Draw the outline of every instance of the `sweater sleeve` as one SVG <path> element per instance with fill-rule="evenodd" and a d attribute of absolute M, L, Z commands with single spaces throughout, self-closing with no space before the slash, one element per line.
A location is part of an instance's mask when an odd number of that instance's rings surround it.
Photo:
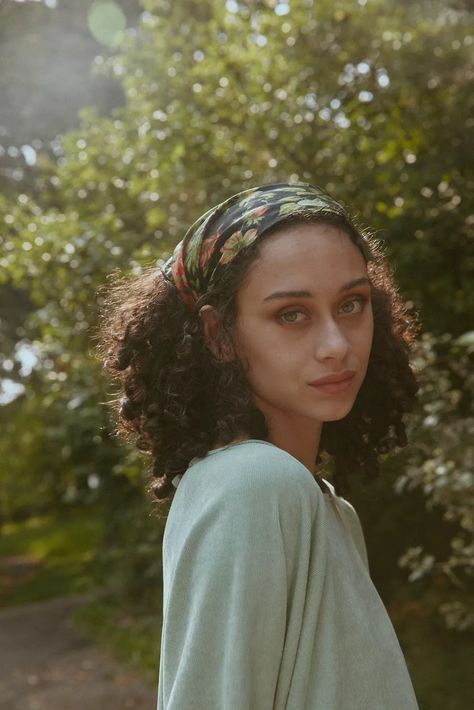
<path fill-rule="evenodd" d="M 311 544 L 311 523 L 318 501 L 314 486 L 310 486 L 298 466 L 291 481 L 288 470 L 269 470 L 247 465 L 231 474 L 224 472 L 220 480 L 190 505 L 197 491 L 190 485 L 177 504 L 175 520 L 186 521 L 179 528 L 173 524 L 165 541 L 163 556 L 164 568 L 164 611 L 157 710 L 190 710 L 198 708 L 209 710 L 272 710 L 284 646 L 288 615 L 291 611 L 293 589 L 304 584 Z"/>
<path fill-rule="evenodd" d="M 359 516 L 353 505 L 347 500 L 339 496 L 338 501 L 345 520 L 350 532 L 353 541 L 359 554 L 363 561 L 370 575 L 370 573 L 367 549 L 363 530 Z"/>

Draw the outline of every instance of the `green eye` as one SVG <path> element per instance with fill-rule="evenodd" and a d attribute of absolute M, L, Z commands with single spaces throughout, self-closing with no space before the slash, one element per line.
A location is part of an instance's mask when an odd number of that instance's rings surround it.
<path fill-rule="evenodd" d="M 295 316 L 300 313 L 302 313 L 303 312 L 296 310 L 292 310 L 294 311 L 287 311 L 281 314 L 280 314 L 279 318 L 283 320 L 284 323 L 289 323 L 287 324 L 299 322 L 298 321 L 294 320 L 286 320 L 286 316 Z"/>
<path fill-rule="evenodd" d="M 340 310 L 346 315 L 358 314 L 362 312 L 366 303 L 369 299 L 364 296 L 357 296 L 347 301 L 342 305 Z M 304 311 L 296 310 L 289 310 L 279 314 L 277 317 L 278 320 L 286 324 L 298 324 L 302 322 L 301 320 L 297 320 L 296 317 L 299 314 L 305 315 Z M 352 305 L 356 302 L 360 307 L 356 308 Z M 353 307 L 346 311 L 346 306 L 352 306 Z"/>
<path fill-rule="evenodd" d="M 353 309 L 349 311 L 343 311 L 346 313 L 351 314 L 355 312 L 361 312 L 365 303 L 368 300 L 364 297 L 360 296 L 353 298 L 349 301 L 346 302 L 342 307 L 343 309 L 347 305 L 353 304 L 354 302 L 358 303 L 360 307 L 358 311 L 353 310 Z"/>

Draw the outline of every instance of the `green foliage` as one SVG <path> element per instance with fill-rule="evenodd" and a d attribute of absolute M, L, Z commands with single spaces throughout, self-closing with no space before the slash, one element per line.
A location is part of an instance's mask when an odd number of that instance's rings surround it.
<path fill-rule="evenodd" d="M 162 543 L 165 519 L 151 514 L 151 503 L 143 494 L 144 483 L 140 478 L 127 490 L 127 502 L 125 506 L 123 499 L 119 501 L 120 512 L 108 516 L 105 530 L 104 543 L 98 553 L 95 566 L 98 583 L 111 600 L 125 608 L 130 607 L 145 609 L 149 612 L 160 613 L 162 606 L 163 580 L 162 563 Z"/>
<path fill-rule="evenodd" d="M 126 611 L 111 599 L 107 598 L 98 600 L 83 606 L 74 613 L 74 620 L 81 631 L 113 652 L 115 656 L 135 671 L 139 672 L 148 682 L 155 684 L 159 663 L 160 633 L 162 620 L 160 614 L 147 614 L 134 610 L 132 614 L 129 607 Z"/>
<path fill-rule="evenodd" d="M 55 156 L 58 149 L 57 136 L 77 124 L 77 110 L 86 105 L 94 105 L 100 113 L 105 113 L 124 101 L 119 82 L 92 75 L 90 65 L 95 55 L 106 48 L 101 43 L 114 41 L 114 17 L 99 17 L 94 11 L 95 1 L 60 0 L 56 3 L 41 1 L 16 2 L 10 0 L 0 3 L 0 92 L 2 108 L 0 122 L 0 193 L 36 192 L 37 159 L 42 162 L 45 155 Z M 138 0 L 119 0 L 114 6 L 120 5 L 130 23 L 136 21 L 140 9 Z"/>
<path fill-rule="evenodd" d="M 225 4 L 208 0 L 196 7 L 195 3 L 145 2 L 139 32 L 123 41 L 122 52 L 98 65 L 100 71 L 121 80 L 127 103 L 105 119 L 89 108 L 81 113 L 81 127 L 63 137 L 60 165 L 43 164 L 38 186 L 42 196 L 38 205 L 24 194 L 3 207 L 7 220 L 4 239 L 6 254 L 1 261 L 16 283 L 27 285 L 62 325 L 83 333 L 94 319 L 93 292 L 107 271 L 156 259 L 169 249 L 187 226 L 206 206 L 249 184 L 293 177 L 321 183 L 354 208 L 361 220 L 384 232 L 406 292 L 422 309 L 428 329 L 463 332 L 465 315 L 472 311 L 472 289 L 467 289 L 474 267 L 472 246 L 467 231 L 472 224 L 466 190 L 471 173 L 467 157 L 470 90 L 468 66 L 472 40 L 467 16 L 440 3 L 417 2 L 409 5 L 376 0 L 361 5 L 348 0 L 295 3 L 286 15 L 275 14 L 273 2 L 240 3 L 238 12 L 228 10 Z"/>
<path fill-rule="evenodd" d="M 103 553 L 111 590 L 153 606 L 160 577 L 161 524 L 146 518 L 140 458 L 111 440 L 109 419 L 100 404 L 112 397 L 91 350 L 100 296 L 97 290 L 115 269 L 136 273 L 144 266 L 166 258 L 189 224 L 208 206 L 236 191 L 261 182 L 301 179 L 325 186 L 385 241 L 404 293 L 421 312 L 427 333 L 419 363 L 426 377 L 420 409 L 411 422 L 413 448 L 393 460 L 399 490 L 410 483 L 449 512 L 448 519 L 461 528 L 452 541 L 453 555 L 438 567 L 432 550 L 422 560 L 414 543 L 401 564 L 411 567 L 415 584 L 429 568 L 467 582 L 472 568 L 471 528 L 472 494 L 469 489 L 472 382 L 467 378 L 466 349 L 443 350 L 445 333 L 461 336 L 474 306 L 474 254 L 468 230 L 472 223 L 468 201 L 473 169 L 468 159 L 471 89 L 468 57 L 472 49 L 472 21 L 461 3 L 337 0 L 304 0 L 286 5 L 266 0 L 236 3 L 144 0 L 139 30 L 126 37 L 117 56 L 95 62 L 99 72 L 121 83 L 126 103 L 103 118 L 91 107 L 80 112 L 80 126 L 62 137 L 59 160 L 40 153 L 35 193 L 0 197 L 0 288 L 20 294 L 31 307 L 18 336 L 38 357 L 32 375 L 20 377 L 26 393 L 0 410 L 0 477 L 4 519 L 66 502 L 70 497 L 86 501 L 100 495 L 108 504 L 108 537 Z M 463 611 L 454 622 L 457 629 L 470 628 L 470 611 Z M 87 483 L 93 473 L 101 483 L 96 493 Z M 445 620 L 453 625 L 453 607 Z M 466 387 L 466 397 L 455 394 Z M 441 337 L 437 344 L 428 333 Z"/>
<path fill-rule="evenodd" d="M 103 532 L 103 513 L 100 508 L 91 506 L 84 508 L 71 508 L 59 514 L 31 517 L 22 523 L 10 523 L 4 526 L 0 538 L 0 586 L 2 603 L 11 606 L 18 605 L 91 590 L 94 586 L 93 563 L 97 547 L 100 543 Z M 17 566 L 20 561 L 25 561 L 24 569 Z"/>
<path fill-rule="evenodd" d="M 421 386 L 416 410 L 406 418 L 409 446 L 383 458 L 381 477 L 367 488 L 357 481 L 352 498 L 363 522 L 372 568 L 372 577 L 386 603 L 391 603 L 404 581 L 408 580 L 409 594 L 423 604 L 425 614 L 434 617 L 438 625 L 459 631 L 472 631 L 474 626 L 473 581 L 474 555 L 474 497 L 473 474 L 474 393 L 472 332 L 455 339 L 448 333 L 437 338 L 425 333 L 418 343 L 413 359 L 413 366 L 418 370 Z"/>
<path fill-rule="evenodd" d="M 410 547 L 400 560 L 400 565 L 410 570 L 409 581 L 441 575 L 449 579 L 456 593 L 439 604 L 438 609 L 448 628 L 474 629 L 474 606 L 472 600 L 474 568 L 474 393 L 474 340 L 472 331 L 457 339 L 448 334 L 436 340 L 426 334 L 420 342 L 418 355 L 414 362 L 422 376 L 423 386 L 421 391 L 419 412 L 410 422 L 409 437 L 411 444 L 407 453 L 404 473 L 399 476 L 395 487 L 397 491 L 421 488 L 428 508 L 442 507 L 444 520 L 457 524 L 457 533 L 451 538 L 449 556 L 439 561 L 431 549 L 428 553 L 422 545 Z"/>
<path fill-rule="evenodd" d="M 45 356 L 40 358 L 38 366 L 30 376 L 29 384 L 24 394 L 0 409 L 0 458 L 2 465 L 0 472 L 0 521 L 61 507 L 65 503 L 79 502 L 90 503 L 107 494 L 111 471 L 120 454 L 108 438 L 106 413 L 98 404 L 97 374 L 86 354 L 73 348 L 63 351 L 59 343 L 45 336 Z M 41 354 L 42 344 L 38 342 L 37 352 Z"/>

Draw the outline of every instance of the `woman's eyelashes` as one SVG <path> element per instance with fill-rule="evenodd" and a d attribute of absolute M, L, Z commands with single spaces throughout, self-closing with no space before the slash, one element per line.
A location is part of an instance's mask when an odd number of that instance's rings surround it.
<path fill-rule="evenodd" d="M 345 313 L 360 312 L 362 311 L 368 299 L 366 296 L 356 296 L 345 302 L 342 307 L 343 308 L 348 304 L 354 303 L 358 303 L 359 307 L 356 311 L 344 311 Z"/>
<path fill-rule="evenodd" d="M 361 313 L 370 299 L 364 295 L 359 295 L 351 298 L 343 303 L 340 310 L 343 315 L 347 315 L 349 316 Z M 300 319 L 299 321 L 292 319 L 286 321 L 286 315 L 291 317 L 300 314 L 306 315 L 304 310 L 294 308 L 282 312 L 278 314 L 277 319 L 285 324 L 298 324 L 302 322 Z M 347 310 L 345 306 L 353 306 Z"/>

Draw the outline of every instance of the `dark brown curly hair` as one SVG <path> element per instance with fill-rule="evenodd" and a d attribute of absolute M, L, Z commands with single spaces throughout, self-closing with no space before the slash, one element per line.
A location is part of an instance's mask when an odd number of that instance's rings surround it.
<path fill-rule="evenodd" d="M 130 277 L 115 273 L 110 276 L 110 283 L 99 288 L 101 306 L 96 351 L 106 370 L 119 384 L 119 393 L 109 404 L 115 413 L 113 434 L 133 443 L 152 458 L 150 489 L 161 502 L 171 502 L 175 490 L 171 479 L 186 471 L 192 458 L 205 456 L 215 445 L 224 446 L 245 431 L 250 438 L 268 440 L 269 433 L 264 415 L 254 404 L 243 364 L 239 359 L 224 361 L 215 357 L 207 346 L 198 310 L 205 303 L 216 309 L 221 327 L 216 340 L 219 353 L 223 343 L 231 343 L 237 314 L 237 293 L 264 239 L 289 224 L 308 220 L 291 215 L 243 250 L 229 263 L 219 282 L 198 300 L 194 313 L 188 309 L 174 286 L 156 265 L 145 267 L 141 275 Z M 308 218 L 313 222 L 336 225 L 354 239 L 363 239 L 371 254 L 367 267 L 371 283 L 374 335 L 366 376 L 350 412 L 344 419 L 323 423 L 316 465 L 328 460 L 332 463 L 332 483 L 340 496 L 350 489 L 348 478 L 361 475 L 367 482 L 379 475 L 378 455 L 407 444 L 403 414 L 412 410 L 419 384 L 409 358 L 412 344 L 420 328 L 417 316 L 410 313 L 399 293 L 381 242 L 366 230 L 335 215 Z"/>

